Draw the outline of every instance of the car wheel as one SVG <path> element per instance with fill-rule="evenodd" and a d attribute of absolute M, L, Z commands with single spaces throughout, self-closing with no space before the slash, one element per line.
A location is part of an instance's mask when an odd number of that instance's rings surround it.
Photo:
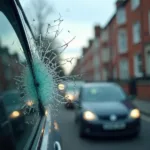
<path fill-rule="evenodd" d="M 138 131 L 134 133 L 133 136 L 134 137 L 139 137 L 140 133 L 140 131 Z"/>
<path fill-rule="evenodd" d="M 130 136 L 132 138 L 138 138 L 140 134 L 140 130 L 137 131 Z"/>

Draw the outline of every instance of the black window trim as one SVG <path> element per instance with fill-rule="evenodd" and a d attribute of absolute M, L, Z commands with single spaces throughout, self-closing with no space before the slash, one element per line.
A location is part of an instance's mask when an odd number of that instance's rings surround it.
<path fill-rule="evenodd" d="M 33 61 L 29 45 L 24 28 L 24 27 L 19 14 L 17 9 L 17 5 L 16 0 L 6 0 L 1 3 L 4 3 L 4 7 L 8 9 L 9 9 L 9 14 L 8 11 L 1 9 L 4 14 L 10 22 L 12 22 L 12 20 L 10 21 L 10 12 L 12 12 L 11 14 L 16 21 L 18 25 L 18 29 L 16 29 L 12 23 L 11 24 L 13 27 L 16 33 L 19 38 L 19 40 L 23 48 L 24 53 L 28 64 L 29 64 L 30 70 L 32 74 L 35 86 L 35 88 L 37 88 L 36 84 L 37 85 L 36 81 L 35 76 L 33 65 Z M 25 147 L 28 147 L 28 149 L 32 149 L 33 143 L 35 143 L 35 140 L 37 136 L 37 132 L 38 134 L 40 130 L 41 132 L 41 126 L 42 128 L 44 127 L 43 118 L 45 118 L 44 114 L 44 110 L 42 106 L 41 109 L 40 107 L 42 114 L 41 112 L 41 117 L 39 121 L 33 130 L 36 132 L 32 133 L 32 139 L 30 138 L 25 145 Z M 36 140 L 36 144 L 39 145 L 39 144 Z M 39 137 L 41 137 L 40 134 Z M 38 96 L 38 91 L 37 94 Z M 39 96 L 38 99 L 39 101 Z M 41 104 L 40 105 L 41 107 Z"/>
<path fill-rule="evenodd" d="M 20 4 L 19 0 L 14 0 L 14 4 L 16 9 L 17 16 L 21 25 L 21 27 L 23 31 L 23 33 L 26 45 L 27 48 L 25 50 L 27 51 L 26 56 L 29 60 L 29 65 L 32 72 L 33 77 L 35 86 L 36 89 L 39 102 L 40 112 L 41 110 L 41 115 L 42 115 L 39 123 L 34 135 L 33 139 L 30 139 L 33 141 L 28 141 L 25 147 L 25 148 L 30 149 L 36 149 L 34 148 L 38 149 L 40 148 L 43 136 L 43 133 L 41 132 L 45 127 L 45 123 L 46 119 L 45 112 L 43 105 L 42 105 L 38 90 L 38 87 L 39 83 L 37 83 L 36 79 L 36 75 L 34 71 L 33 65 L 33 61 L 30 48 L 28 39 L 27 35 L 25 31 L 24 25 L 21 19 L 21 16 L 20 16 L 18 8 L 19 8 L 22 14 L 24 20 L 31 32 L 33 37 L 35 38 L 35 37 L 32 31 L 26 16 L 23 10 L 21 5 Z"/>

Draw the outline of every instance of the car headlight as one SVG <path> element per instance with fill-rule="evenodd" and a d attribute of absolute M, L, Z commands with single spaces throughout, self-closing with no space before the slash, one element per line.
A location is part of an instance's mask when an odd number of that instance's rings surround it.
<path fill-rule="evenodd" d="M 85 111 L 83 114 L 83 116 L 84 120 L 91 121 L 98 119 L 97 118 L 97 117 L 93 112 L 89 111 Z"/>
<path fill-rule="evenodd" d="M 34 103 L 32 102 L 34 101 L 30 100 L 26 102 L 27 105 L 31 107 Z"/>
<path fill-rule="evenodd" d="M 65 96 L 66 100 L 70 100 L 73 101 L 75 97 L 73 96 L 75 95 L 70 94 L 66 94 Z"/>
<path fill-rule="evenodd" d="M 134 119 L 140 118 L 140 111 L 137 109 L 133 109 L 130 113 L 130 117 Z"/>
<path fill-rule="evenodd" d="M 65 85 L 63 84 L 59 84 L 58 87 L 59 90 L 62 91 L 65 89 Z"/>
<path fill-rule="evenodd" d="M 10 118 L 16 118 L 20 116 L 20 112 L 18 111 L 13 111 L 10 116 Z"/>

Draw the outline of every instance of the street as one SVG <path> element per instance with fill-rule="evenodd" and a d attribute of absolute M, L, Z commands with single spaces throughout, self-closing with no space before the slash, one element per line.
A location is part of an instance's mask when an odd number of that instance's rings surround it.
<path fill-rule="evenodd" d="M 150 150 L 150 123 L 147 119 L 147 122 L 146 119 L 142 120 L 142 127 L 141 134 L 136 138 L 117 139 L 98 139 L 87 138 L 83 139 L 79 138 L 78 131 L 75 123 L 74 122 L 74 110 L 66 110 L 63 105 L 59 108 L 58 121 L 59 122 L 61 137 L 62 135 L 63 150 Z"/>

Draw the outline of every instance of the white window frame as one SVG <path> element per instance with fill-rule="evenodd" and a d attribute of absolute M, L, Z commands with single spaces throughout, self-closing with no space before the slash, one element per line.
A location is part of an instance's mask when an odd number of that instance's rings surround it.
<path fill-rule="evenodd" d="M 105 64 L 106 63 L 110 61 L 110 49 L 108 48 L 103 48 L 102 51 L 102 60 Z"/>
<path fill-rule="evenodd" d="M 118 36 L 118 45 L 119 53 L 126 53 L 128 49 L 128 43 L 127 34 L 126 30 L 122 29 L 120 31 L 119 29 Z M 124 33 L 124 38 L 123 36 Z M 122 45 L 122 43 L 123 43 L 123 44 Z"/>
<path fill-rule="evenodd" d="M 148 12 L 148 23 L 149 33 L 150 35 L 150 9 Z"/>
<path fill-rule="evenodd" d="M 133 11 L 137 9 L 140 5 L 140 0 L 131 0 L 131 8 Z"/>
<path fill-rule="evenodd" d="M 103 68 L 102 71 L 103 77 L 103 81 L 104 81 L 108 80 L 108 69 L 107 68 Z"/>
<path fill-rule="evenodd" d="M 96 48 L 94 49 L 99 48 L 100 44 L 99 38 L 97 39 L 95 39 L 94 42 L 94 48 Z"/>
<path fill-rule="evenodd" d="M 114 67 L 113 70 L 113 79 L 117 79 L 118 75 L 117 77 L 117 67 Z"/>
<path fill-rule="evenodd" d="M 95 81 L 97 81 L 101 80 L 101 77 L 100 72 L 97 68 L 94 75 Z"/>
<path fill-rule="evenodd" d="M 143 74 L 141 70 L 140 71 L 140 67 L 142 67 L 142 55 L 140 53 L 136 53 L 134 56 L 134 73 L 135 77 L 142 77 Z M 141 60 L 138 60 L 139 54 L 141 58 Z"/>
<path fill-rule="evenodd" d="M 150 60 L 150 45 L 147 45 L 145 48 L 145 63 L 146 73 L 149 77 L 150 75 L 150 68 L 149 66 L 150 62 L 149 64 Z"/>
<path fill-rule="evenodd" d="M 119 8 L 117 12 L 117 24 L 120 25 L 126 23 L 126 19 L 127 21 L 126 16 L 126 12 L 125 8 L 121 7 L 123 8 Z"/>
<path fill-rule="evenodd" d="M 120 60 L 119 67 L 119 75 L 120 79 L 127 80 L 125 79 L 129 79 L 129 62 L 127 58 L 124 58 Z M 125 65 L 126 65 L 126 66 L 125 67 Z"/>
<path fill-rule="evenodd" d="M 108 31 L 107 29 L 103 31 L 101 37 L 101 41 L 103 42 L 107 42 L 109 40 Z"/>
<path fill-rule="evenodd" d="M 139 21 L 136 21 L 133 25 L 132 29 L 133 39 L 133 43 L 136 44 L 140 43 L 141 39 L 141 25 Z"/>
<path fill-rule="evenodd" d="M 100 59 L 98 55 L 95 55 L 93 61 L 94 67 L 95 67 L 99 66 L 100 62 Z"/>

